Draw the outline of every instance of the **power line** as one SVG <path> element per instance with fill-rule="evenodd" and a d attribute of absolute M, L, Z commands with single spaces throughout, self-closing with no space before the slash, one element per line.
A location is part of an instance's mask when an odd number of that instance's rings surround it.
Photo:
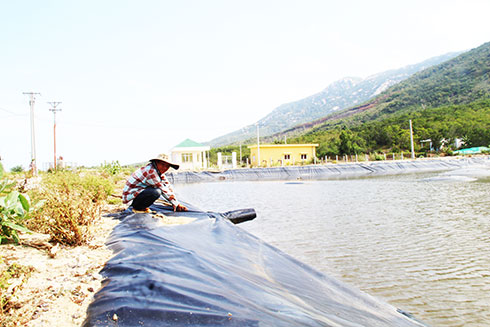
<path fill-rule="evenodd" d="M 0 107 L 0 111 L 1 110 L 10 114 L 13 116 L 25 116 L 25 114 L 19 114 L 6 109 Z"/>

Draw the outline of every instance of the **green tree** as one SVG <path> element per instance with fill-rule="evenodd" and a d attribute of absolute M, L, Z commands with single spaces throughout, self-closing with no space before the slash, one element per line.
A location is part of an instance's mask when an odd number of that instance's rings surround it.
<path fill-rule="evenodd" d="M 24 171 L 24 168 L 20 165 L 16 166 L 11 168 L 11 172 L 16 173 L 20 173 Z"/>
<path fill-rule="evenodd" d="M 331 139 L 328 141 L 319 143 L 319 147 L 317 148 L 316 153 L 318 158 L 323 158 L 326 156 L 331 156 L 338 155 L 339 153 L 339 141 L 335 139 Z"/>
<path fill-rule="evenodd" d="M 339 136 L 340 142 L 339 146 L 339 150 L 340 154 L 359 154 L 365 152 L 365 143 L 363 139 L 357 136 L 349 130 L 342 130 Z"/>
<path fill-rule="evenodd" d="M 467 133 L 463 139 L 465 143 L 468 147 L 489 146 L 490 146 L 490 129 L 486 128 L 476 127 L 467 132 Z"/>

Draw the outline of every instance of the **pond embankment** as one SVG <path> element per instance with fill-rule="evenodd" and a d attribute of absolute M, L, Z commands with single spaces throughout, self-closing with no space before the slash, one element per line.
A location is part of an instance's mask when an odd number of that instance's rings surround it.
<path fill-rule="evenodd" d="M 402 160 L 392 161 L 375 161 L 329 164 L 297 166 L 270 167 L 264 168 L 248 168 L 234 169 L 219 171 L 206 171 L 196 172 L 190 171 L 174 172 L 167 174 L 170 181 L 175 184 L 182 183 L 191 183 L 223 181 L 286 180 L 314 180 L 337 179 L 356 177 L 402 174 L 429 171 L 442 171 L 462 168 L 480 165 L 490 166 L 490 156 L 479 156 L 475 157 L 457 157 L 430 159 Z"/>

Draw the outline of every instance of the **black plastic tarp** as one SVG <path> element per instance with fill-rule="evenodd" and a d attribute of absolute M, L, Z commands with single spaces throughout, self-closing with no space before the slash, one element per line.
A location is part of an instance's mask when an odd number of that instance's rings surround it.
<path fill-rule="evenodd" d="M 221 181 L 231 181 L 282 180 L 317 180 L 336 179 L 369 176 L 402 174 L 429 171 L 441 171 L 455 169 L 484 164 L 485 165 L 490 165 L 490 157 L 446 159 L 429 159 L 394 161 L 382 161 L 351 163 L 297 166 L 271 167 L 267 168 L 231 169 L 222 171 L 212 172 L 207 171 L 199 172 L 185 171 L 168 173 L 167 176 L 172 183 L 187 183 Z"/>
<path fill-rule="evenodd" d="M 128 211 L 120 213 L 121 222 L 115 228 L 107 244 L 114 252 L 114 256 L 106 264 L 101 273 L 104 277 L 103 286 L 96 294 L 87 311 L 87 318 L 82 326 L 289 326 L 293 327 L 304 326 L 425 326 L 392 306 L 323 274 L 298 261 L 233 224 L 225 215 L 194 210 L 187 212 L 175 213 L 160 205 L 153 205 L 152 209 L 162 213 L 171 220 L 185 217 L 196 218 L 192 222 L 180 225 L 162 225 L 158 217 L 147 214 L 134 214 Z"/>

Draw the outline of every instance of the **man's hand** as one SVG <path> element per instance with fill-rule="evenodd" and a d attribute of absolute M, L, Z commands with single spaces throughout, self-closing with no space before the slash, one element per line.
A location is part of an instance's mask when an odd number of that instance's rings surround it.
<path fill-rule="evenodd" d="M 177 211 L 177 212 L 188 211 L 188 209 L 184 206 L 180 204 L 176 206 L 174 206 L 174 212 Z"/>

